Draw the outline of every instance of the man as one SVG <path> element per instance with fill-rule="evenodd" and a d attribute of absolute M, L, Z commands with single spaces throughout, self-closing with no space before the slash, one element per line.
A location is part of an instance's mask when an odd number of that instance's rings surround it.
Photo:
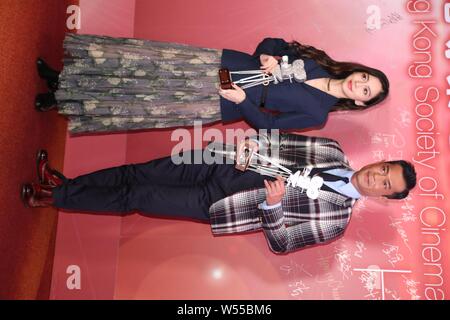
<path fill-rule="evenodd" d="M 210 222 L 214 235 L 260 230 L 264 232 L 270 248 L 276 253 L 287 253 L 306 246 L 333 240 L 343 234 L 349 222 L 353 205 L 360 196 L 385 197 L 395 199 L 405 198 L 416 183 L 416 175 L 413 165 L 404 161 L 380 162 L 366 166 L 355 172 L 350 168 L 347 160 L 338 143 L 330 139 L 288 134 L 259 136 L 251 139 L 260 149 L 277 150 L 270 155 L 272 160 L 294 171 L 307 167 L 313 167 L 311 175 L 320 175 L 325 181 L 318 193 L 317 199 L 311 199 L 298 187 L 286 186 L 281 176 L 275 179 L 250 171 L 239 171 L 231 164 L 207 164 L 203 159 L 201 164 L 174 164 L 171 157 L 153 160 L 147 163 L 109 168 L 71 179 L 67 179 L 49 167 L 46 152 L 38 153 L 38 166 L 39 184 L 25 184 L 22 189 L 22 198 L 29 207 L 52 205 L 59 208 L 81 211 L 126 213 L 138 210 L 142 214 L 159 214 L 197 219 Z M 200 158 L 197 153 L 204 150 L 195 150 L 188 153 L 191 159 Z"/>

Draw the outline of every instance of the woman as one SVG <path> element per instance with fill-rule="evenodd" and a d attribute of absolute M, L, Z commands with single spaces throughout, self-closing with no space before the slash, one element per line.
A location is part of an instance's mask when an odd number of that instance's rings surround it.
<path fill-rule="evenodd" d="M 388 95 L 389 87 L 388 79 L 381 71 L 358 64 L 333 61 L 325 52 L 296 42 L 288 43 L 282 39 L 266 38 L 258 46 L 253 55 L 226 49 L 222 50 L 201 48 L 185 45 L 144 40 L 85 35 L 67 34 L 64 45 L 67 56 L 64 61 L 64 68 L 58 79 L 58 73 L 50 69 L 42 60 L 38 60 L 38 69 L 41 76 L 47 80 L 50 89 L 57 92 L 38 95 L 36 101 L 37 110 L 46 111 L 57 102 L 59 112 L 69 118 L 69 133 L 107 132 L 193 125 L 194 120 L 210 123 L 221 120 L 226 122 L 244 119 L 256 129 L 301 129 L 324 124 L 330 111 L 341 110 L 362 110 L 381 102 Z M 271 83 L 265 91 L 264 86 L 257 86 L 243 90 L 235 84 L 231 90 L 218 89 L 218 69 L 227 67 L 230 71 L 260 69 L 268 73 L 274 70 L 280 57 L 285 55 L 289 56 L 289 63 L 297 59 L 303 59 L 307 78 L 303 83 L 286 81 L 276 84 Z M 266 110 L 261 107 L 262 101 Z"/>

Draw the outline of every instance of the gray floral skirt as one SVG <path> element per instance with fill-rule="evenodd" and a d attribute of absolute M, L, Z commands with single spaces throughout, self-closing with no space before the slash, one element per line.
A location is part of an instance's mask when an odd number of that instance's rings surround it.
<path fill-rule="evenodd" d="M 218 70 L 220 66 L 222 50 L 201 48 L 180 44 L 124 38 L 113 38 L 104 36 L 67 34 L 64 43 L 65 54 L 64 66 L 59 79 L 59 88 L 56 93 L 59 113 L 69 118 L 69 132 L 73 134 L 95 132 L 110 132 L 194 125 L 194 120 L 209 123 L 220 120 L 220 101 L 218 93 Z"/>

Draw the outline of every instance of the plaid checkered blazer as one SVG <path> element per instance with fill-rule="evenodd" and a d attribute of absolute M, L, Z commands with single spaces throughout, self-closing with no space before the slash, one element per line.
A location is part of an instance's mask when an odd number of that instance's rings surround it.
<path fill-rule="evenodd" d="M 265 210 L 258 205 L 265 201 L 265 188 L 256 188 L 236 193 L 216 202 L 209 207 L 212 231 L 214 235 L 263 230 L 271 250 L 276 253 L 287 253 L 307 246 L 326 242 L 335 239 L 343 234 L 349 222 L 352 208 L 355 200 L 324 187 L 319 192 L 318 198 L 314 200 L 310 199 L 297 188 L 287 186 L 281 206 L 273 209 Z M 347 159 L 337 142 L 331 139 L 305 136 L 293 134 L 281 134 L 279 135 L 270 135 L 258 136 L 259 145 L 272 150 L 278 150 L 277 154 L 271 153 L 270 158 L 282 165 L 289 168 L 294 172 L 306 167 L 333 169 L 338 168 L 350 169 Z"/>

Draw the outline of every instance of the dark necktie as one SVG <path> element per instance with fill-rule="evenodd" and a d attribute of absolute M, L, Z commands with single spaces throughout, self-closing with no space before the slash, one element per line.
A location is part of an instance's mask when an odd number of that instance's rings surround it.
<path fill-rule="evenodd" d="M 321 169 L 315 168 L 313 168 L 310 175 L 312 176 L 317 175 L 323 178 L 325 180 L 323 181 L 331 182 L 338 181 L 342 181 L 346 184 L 349 183 L 349 179 L 347 177 L 343 177 L 328 173 L 323 172 L 326 171 L 330 170 L 330 168 Z"/>
<path fill-rule="evenodd" d="M 324 179 L 324 181 L 330 182 L 339 181 L 343 181 L 346 185 L 349 181 L 350 180 L 346 177 L 343 177 L 335 175 L 328 173 L 323 172 L 318 174 L 320 176 Z"/>

